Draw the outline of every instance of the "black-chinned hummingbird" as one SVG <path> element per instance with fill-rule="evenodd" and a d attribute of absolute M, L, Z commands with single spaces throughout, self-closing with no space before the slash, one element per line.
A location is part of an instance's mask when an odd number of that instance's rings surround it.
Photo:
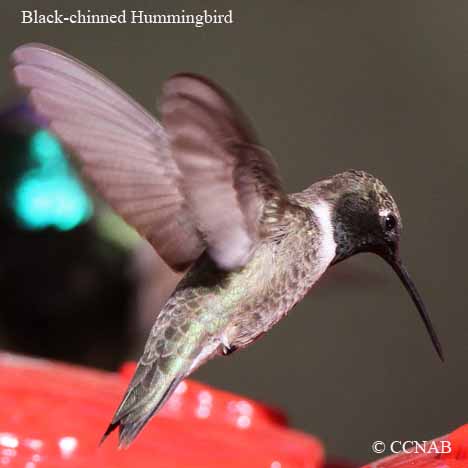
<path fill-rule="evenodd" d="M 175 75 L 164 83 L 160 103 L 160 122 L 111 82 L 95 71 L 60 51 L 40 44 L 30 44 L 18 47 L 12 54 L 16 82 L 29 90 L 29 99 L 38 113 L 46 119 L 48 126 L 75 155 L 85 175 L 116 211 L 146 239 L 170 267 L 177 271 L 189 270 L 157 317 L 129 387 L 103 438 L 119 426 L 121 446 L 128 446 L 175 389 L 179 382 L 212 357 L 245 347 L 266 332 L 294 306 L 329 267 L 359 252 L 373 252 L 388 262 L 404 284 L 419 311 L 438 354 L 442 359 L 442 350 L 423 303 L 399 256 L 401 218 L 395 201 L 381 181 L 366 172 L 350 170 L 318 182 L 299 193 L 286 194 L 272 156 L 260 145 L 250 124 L 231 98 L 218 86 L 204 77 L 186 73 Z"/>

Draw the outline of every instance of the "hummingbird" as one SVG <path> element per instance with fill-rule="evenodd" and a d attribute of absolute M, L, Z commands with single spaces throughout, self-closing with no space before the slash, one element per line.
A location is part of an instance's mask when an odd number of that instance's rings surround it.
<path fill-rule="evenodd" d="M 160 99 L 158 120 L 113 83 L 91 68 L 59 50 L 40 44 L 28 44 L 18 47 L 12 54 L 14 77 L 18 85 L 27 89 L 30 103 L 76 159 L 84 176 L 116 211 L 148 241 L 163 260 L 175 271 L 186 273 L 161 311 L 155 311 L 155 322 L 128 388 L 102 440 L 119 427 L 119 445 L 126 448 L 170 396 L 181 381 L 208 360 L 218 355 L 228 355 L 250 344 L 263 335 L 291 310 L 330 267 L 360 252 L 376 253 L 391 266 L 404 285 L 418 310 L 438 354 L 443 361 L 442 349 L 423 302 L 400 258 L 401 217 L 395 200 L 380 180 L 364 171 L 349 170 L 317 182 L 300 192 L 289 194 L 285 191 L 277 166 L 271 155 L 260 143 L 246 116 L 222 88 L 205 77 L 190 73 L 178 73 L 164 82 Z"/>

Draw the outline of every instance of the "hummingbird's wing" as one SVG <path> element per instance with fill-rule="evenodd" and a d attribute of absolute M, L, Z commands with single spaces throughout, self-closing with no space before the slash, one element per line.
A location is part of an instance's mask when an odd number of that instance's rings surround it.
<path fill-rule="evenodd" d="M 87 177 L 110 204 L 124 219 L 146 237 L 164 260 L 175 270 L 183 270 L 206 250 L 220 267 L 231 269 L 246 263 L 259 236 L 259 226 L 265 199 L 272 194 L 284 196 L 274 161 L 265 150 L 257 146 L 253 132 L 240 111 L 223 91 L 204 78 L 187 74 L 177 75 L 167 81 L 163 88 L 161 107 L 162 125 L 123 91 L 96 71 L 58 50 L 39 44 L 28 44 L 17 48 L 12 54 L 15 78 L 18 84 L 30 90 L 29 98 L 36 110 L 47 120 L 49 128 L 72 150 Z"/>
<path fill-rule="evenodd" d="M 214 83 L 203 77 L 190 74 L 178 74 L 169 79 L 163 86 L 160 110 L 163 126 L 169 134 L 174 158 L 183 176 L 183 189 L 192 212 L 196 213 L 196 222 L 207 244 L 209 253 L 219 266 L 228 270 L 244 265 L 248 261 L 253 247 L 259 236 L 259 225 L 263 212 L 264 202 L 274 194 L 285 198 L 275 161 L 267 151 L 258 145 L 253 131 L 245 116 L 225 92 Z"/>

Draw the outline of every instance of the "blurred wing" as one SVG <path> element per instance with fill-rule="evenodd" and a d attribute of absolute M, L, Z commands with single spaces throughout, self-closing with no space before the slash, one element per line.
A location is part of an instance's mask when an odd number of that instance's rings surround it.
<path fill-rule="evenodd" d="M 208 246 L 209 255 L 223 268 L 230 269 L 244 265 L 249 258 L 253 247 L 259 236 L 259 225 L 265 201 L 273 195 L 284 196 L 276 165 L 269 153 L 258 145 L 254 133 L 246 119 L 230 98 L 216 85 L 203 77 L 190 74 L 178 74 L 164 83 L 160 108 L 163 125 L 169 135 L 173 156 L 183 177 L 181 188 L 186 198 L 191 212 L 196 213 L 196 222 Z"/>
<path fill-rule="evenodd" d="M 155 119 L 119 88 L 92 69 L 59 51 L 46 46 L 33 44 L 19 47 L 12 54 L 16 82 L 30 90 L 30 100 L 39 114 L 46 118 L 50 128 L 76 155 L 85 176 L 93 182 L 97 189 L 117 212 L 151 242 L 163 259 L 175 269 L 183 269 L 200 255 L 204 248 L 199 235 L 185 219 L 183 197 L 179 189 L 180 172 L 170 155 L 168 141 L 165 131 Z"/>
<path fill-rule="evenodd" d="M 30 90 L 30 100 L 38 112 L 47 119 L 50 128 L 76 154 L 85 175 L 117 212 L 147 238 L 164 260 L 174 269 L 183 270 L 199 256 L 207 246 L 216 263 L 227 268 L 241 265 L 245 262 L 255 239 L 254 220 L 258 219 L 259 199 L 258 176 L 250 174 L 251 169 L 257 175 L 258 160 L 269 159 L 264 152 L 252 144 L 251 131 L 242 126 L 238 113 L 229 100 L 201 79 L 193 77 L 176 77 L 167 82 L 163 96 L 163 118 L 168 120 L 168 129 L 163 128 L 158 121 L 119 88 L 97 72 L 64 53 L 46 46 L 32 44 L 19 47 L 12 54 L 16 82 Z M 190 122 L 170 103 L 180 101 L 177 86 L 181 79 L 187 79 L 188 93 L 207 114 L 211 111 L 214 115 L 199 122 Z M 206 137 L 207 153 L 198 154 L 193 152 Z M 214 154 L 220 148 L 227 147 L 228 142 L 232 150 Z M 190 172 L 190 161 L 200 159 L 191 166 L 196 166 L 194 172 Z M 179 138 L 181 133 L 180 120 L 184 127 L 182 132 L 188 141 Z M 189 111 L 188 117 L 196 119 L 201 116 Z M 222 117 L 221 121 L 213 128 L 213 122 Z M 228 136 L 225 144 L 218 140 Z M 188 144 L 189 155 L 183 147 Z"/>

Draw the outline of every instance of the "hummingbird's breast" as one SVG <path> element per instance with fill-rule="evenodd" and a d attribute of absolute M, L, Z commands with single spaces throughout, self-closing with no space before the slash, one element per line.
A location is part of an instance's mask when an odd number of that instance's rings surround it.
<path fill-rule="evenodd" d="M 252 260 L 244 269 L 231 279 L 230 289 L 236 292 L 237 300 L 230 312 L 231 320 L 224 334 L 225 341 L 238 347 L 245 346 L 268 330 L 283 317 L 295 304 L 301 300 L 311 287 L 326 270 L 335 256 L 336 246 L 334 240 L 329 208 L 325 202 L 319 201 L 310 206 L 292 210 L 288 217 L 285 230 L 280 238 L 274 237 L 266 240 L 258 248 Z"/>
<path fill-rule="evenodd" d="M 318 203 L 313 209 L 298 207 L 285 214 L 284 225 L 271 236 L 265 236 L 259 243 L 250 261 L 242 269 L 227 272 L 219 269 L 207 254 L 199 259 L 179 285 L 158 318 L 159 324 L 154 326 L 160 334 L 165 327 L 162 322 L 181 330 L 184 335 L 178 335 L 178 353 L 193 362 L 191 370 L 197 367 L 220 348 L 245 347 L 276 324 L 307 292 L 328 267 L 335 255 L 335 246 L 327 206 Z"/>

